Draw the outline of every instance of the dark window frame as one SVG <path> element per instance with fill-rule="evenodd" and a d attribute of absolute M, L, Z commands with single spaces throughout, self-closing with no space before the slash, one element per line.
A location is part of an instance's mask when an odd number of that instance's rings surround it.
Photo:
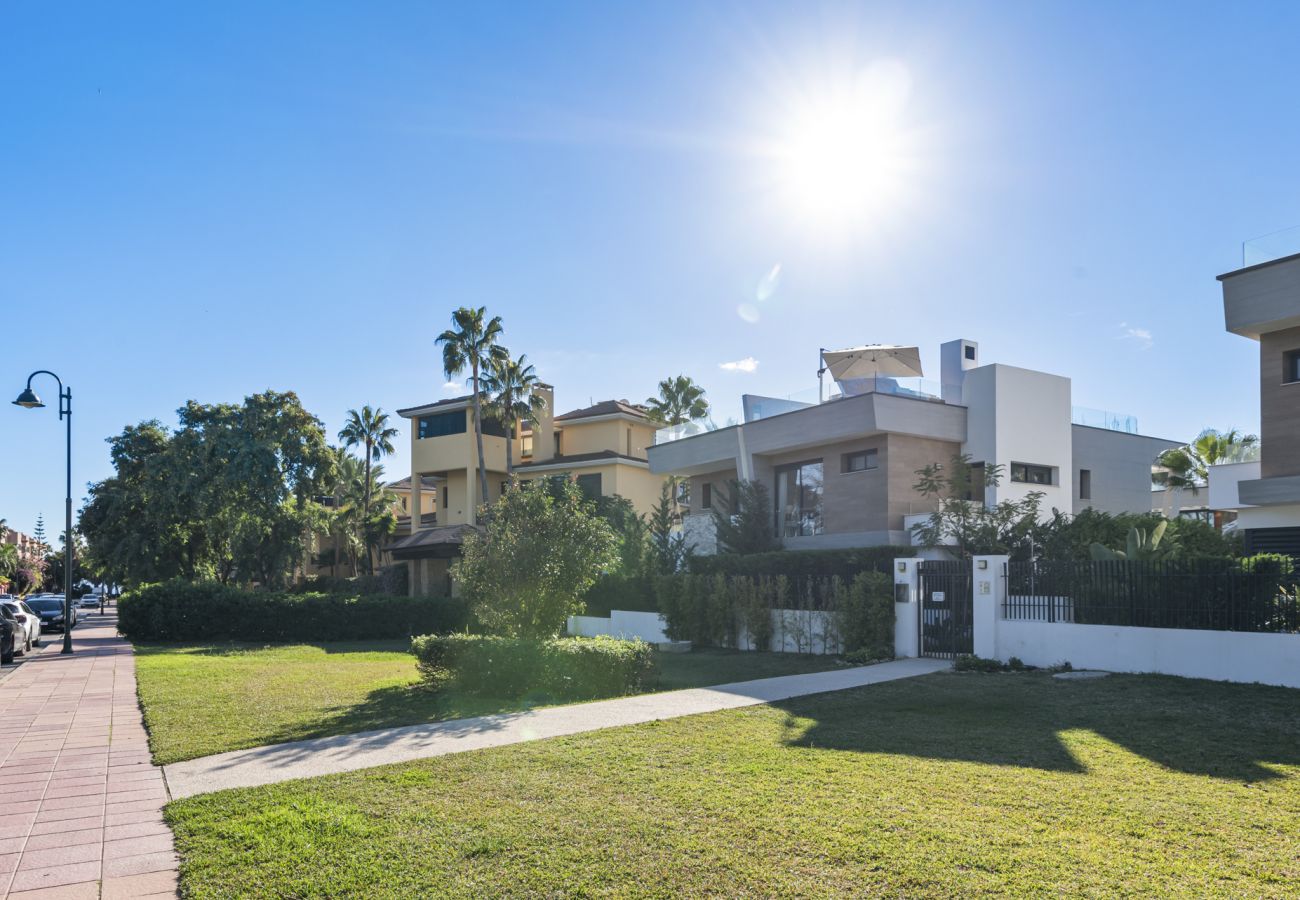
<path fill-rule="evenodd" d="M 709 482 L 704 482 L 701 487 L 701 509 L 712 509 L 712 484 Z"/>
<path fill-rule="evenodd" d="M 841 474 L 851 474 L 879 469 L 879 448 L 867 448 L 862 450 L 854 451 L 842 454 L 841 463 Z M 859 467 L 854 468 L 854 462 L 861 459 L 864 463 Z"/>
<path fill-rule="evenodd" d="M 585 473 L 574 476 L 574 481 L 586 499 L 594 501 L 599 499 L 603 494 L 603 486 L 602 473 L 598 472 L 592 472 L 590 473 Z M 584 478 L 589 485 L 591 479 L 595 479 L 596 490 L 593 494 L 588 488 L 584 486 Z"/>
<path fill-rule="evenodd" d="M 975 347 L 971 345 L 964 345 L 963 350 L 964 359 L 971 361 L 975 361 L 976 355 Z"/>
<path fill-rule="evenodd" d="M 1300 349 L 1294 349 L 1283 352 L 1282 384 L 1293 384 L 1300 383 Z"/>
<path fill-rule="evenodd" d="M 1013 462 L 1010 466 L 1010 481 L 1014 483 L 1029 484 L 1039 486 L 1052 486 L 1057 484 L 1054 467 L 1045 465 Z M 1044 472 L 1047 477 L 1046 481 L 1035 480 L 1030 475 L 1031 471 Z M 1018 477 L 1018 469 L 1022 474 Z"/>
<path fill-rule="evenodd" d="M 1079 499 L 1088 500 L 1092 500 L 1092 473 L 1090 469 L 1081 469 L 1079 471 Z"/>
<path fill-rule="evenodd" d="M 469 412 L 465 409 L 433 414 L 419 417 L 417 421 L 417 439 L 421 440 L 466 433 L 468 429 L 467 421 Z M 435 422 L 439 423 L 436 431 L 433 425 Z M 446 425 L 453 425 L 449 429 Z"/>

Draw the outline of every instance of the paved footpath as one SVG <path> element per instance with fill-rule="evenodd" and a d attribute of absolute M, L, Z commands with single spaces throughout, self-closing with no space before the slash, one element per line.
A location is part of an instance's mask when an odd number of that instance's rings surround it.
<path fill-rule="evenodd" d="M 767 703 L 804 695 L 847 689 L 932 673 L 948 668 L 950 663 L 928 659 L 908 659 L 868 666 L 691 689 L 389 729 L 235 751 L 165 766 L 164 770 L 172 797 L 178 798 L 230 788 L 256 786 L 534 740 Z"/>
<path fill-rule="evenodd" d="M 74 656 L 60 655 L 61 635 L 47 635 L 50 646 L 17 668 L 0 671 L 0 898 L 33 900 L 175 897 L 177 886 L 177 862 L 171 834 L 160 813 L 168 798 L 160 769 L 152 766 L 137 698 L 132 646 L 116 635 L 116 615 L 91 613 L 74 632 Z"/>

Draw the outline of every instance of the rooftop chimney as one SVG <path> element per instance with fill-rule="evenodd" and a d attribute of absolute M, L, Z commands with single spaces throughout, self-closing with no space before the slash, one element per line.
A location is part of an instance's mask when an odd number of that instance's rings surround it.
<path fill-rule="evenodd" d="M 944 403 L 963 404 L 963 388 L 965 372 L 979 365 L 977 342 L 964 339 L 958 339 L 941 344 L 941 395 Z"/>

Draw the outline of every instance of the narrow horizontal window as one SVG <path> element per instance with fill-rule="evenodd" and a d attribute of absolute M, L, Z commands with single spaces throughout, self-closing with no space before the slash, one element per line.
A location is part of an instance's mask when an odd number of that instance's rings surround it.
<path fill-rule="evenodd" d="M 1054 484 L 1053 468 L 1049 466 L 1036 465 L 1019 463 L 1011 463 L 1011 482 L 1039 485 L 1050 485 Z"/>
<path fill-rule="evenodd" d="M 878 462 L 878 449 L 869 449 L 845 454 L 842 459 L 842 472 L 847 473 L 863 471 L 877 468 Z"/>

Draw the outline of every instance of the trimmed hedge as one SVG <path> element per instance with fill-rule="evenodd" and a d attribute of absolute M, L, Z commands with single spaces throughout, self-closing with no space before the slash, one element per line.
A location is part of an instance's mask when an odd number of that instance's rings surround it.
<path fill-rule="evenodd" d="M 463 602 L 449 598 L 412 598 L 386 595 L 294 594 L 243 590 L 215 583 L 177 580 L 146 586 L 123 595 L 119 601 L 119 630 L 130 639 L 140 641 L 248 641 L 257 642 L 336 641 L 402 638 L 415 634 L 450 631 L 466 627 L 467 614 Z"/>
<path fill-rule="evenodd" d="M 842 653 L 864 653 L 870 659 L 894 657 L 895 604 L 891 577 L 880 572 L 861 571 L 852 579 L 803 577 L 796 582 L 783 575 L 764 577 L 684 574 L 662 578 L 658 581 L 659 603 L 670 639 L 689 640 L 697 645 L 767 650 L 779 630 L 782 643 L 794 642 L 795 652 L 814 652 L 833 648 Z"/>
<path fill-rule="evenodd" d="M 895 558 L 916 556 L 917 548 L 908 546 L 887 546 L 880 546 L 832 550 L 787 550 L 750 554 L 721 554 L 691 557 L 688 564 L 690 574 L 762 577 L 784 576 L 791 579 L 839 577 L 849 582 L 863 571 L 889 573 Z"/>
<path fill-rule="evenodd" d="M 586 605 L 585 615 L 607 617 L 612 609 L 654 612 L 659 610 L 654 578 L 650 576 L 625 577 L 618 575 L 602 575 L 583 597 Z"/>
<path fill-rule="evenodd" d="M 608 637 L 535 640 L 464 634 L 422 635 L 413 639 L 411 648 L 424 679 L 435 688 L 452 687 L 467 693 L 504 698 L 590 699 L 636 693 L 645 687 L 655 668 L 652 646 L 640 640 L 621 640 Z"/>

